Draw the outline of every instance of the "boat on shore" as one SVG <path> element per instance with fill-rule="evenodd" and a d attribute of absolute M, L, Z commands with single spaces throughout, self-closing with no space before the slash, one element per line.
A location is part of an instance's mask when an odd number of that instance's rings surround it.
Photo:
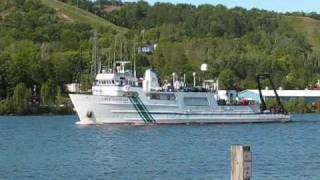
<path fill-rule="evenodd" d="M 114 67 L 116 68 L 106 71 L 97 74 L 92 88 L 91 93 L 70 93 L 69 95 L 80 120 L 77 124 L 131 124 L 135 125 L 148 124 L 190 124 L 197 123 L 201 124 L 210 123 L 256 123 L 279 122 L 288 122 L 291 117 L 282 111 L 275 112 L 265 111 L 265 109 L 261 109 L 259 104 L 244 104 L 220 103 L 218 92 L 218 83 L 212 80 L 205 80 L 202 87 L 187 87 L 185 81 L 177 81 L 173 75 L 172 85 L 171 83 L 160 86 L 159 79 L 157 73 L 150 69 L 146 70 L 142 83 L 136 78 L 135 73 L 125 69 L 125 65 L 130 62 L 124 61 L 116 61 Z"/>

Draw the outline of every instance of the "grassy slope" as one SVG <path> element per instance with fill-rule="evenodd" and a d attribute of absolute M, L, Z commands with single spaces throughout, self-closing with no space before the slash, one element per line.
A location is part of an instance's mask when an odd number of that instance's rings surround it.
<path fill-rule="evenodd" d="M 86 11 L 70 5 L 54 0 L 41 0 L 43 4 L 56 10 L 60 13 L 64 14 L 70 18 L 71 20 L 86 23 L 90 25 L 95 28 L 104 27 L 112 29 L 123 32 L 127 31 L 127 29 L 115 25 L 104 19 Z M 297 16 L 285 16 L 286 21 L 295 31 L 299 32 L 305 36 L 307 41 L 312 45 L 314 50 L 320 53 L 320 20 L 313 19 L 313 18 Z M 0 15 L 1 17 L 1 12 Z"/>
<path fill-rule="evenodd" d="M 44 4 L 58 11 L 58 13 L 64 17 L 65 19 L 84 23 L 91 25 L 92 27 L 97 29 L 101 27 L 110 28 L 111 28 L 120 32 L 122 32 L 126 31 L 126 29 L 115 25 L 106 20 L 91 13 L 82 9 L 64 3 L 56 0 L 41 0 L 43 4 Z"/>
<path fill-rule="evenodd" d="M 115 29 L 119 32 L 123 32 L 127 30 L 126 28 L 120 27 L 113 24 L 106 20 L 91 13 L 81 9 L 61 2 L 56 0 L 41 0 L 44 4 L 48 6 L 57 10 L 65 19 L 75 21 L 86 23 L 90 25 L 95 28 L 103 27 Z M 320 50 L 320 21 L 307 17 L 290 16 L 286 16 L 286 21 L 298 32 L 302 33 L 306 38 L 308 42 L 312 45 L 314 49 Z"/>
<path fill-rule="evenodd" d="M 287 21 L 296 31 L 301 33 L 305 36 L 307 40 L 313 47 L 313 49 L 315 49 L 320 50 L 320 21 L 312 18 L 306 17 L 291 16 L 287 16 Z"/>

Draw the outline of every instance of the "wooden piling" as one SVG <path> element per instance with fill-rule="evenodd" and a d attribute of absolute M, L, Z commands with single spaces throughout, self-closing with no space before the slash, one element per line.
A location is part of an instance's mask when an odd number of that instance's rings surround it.
<path fill-rule="evenodd" d="M 252 175 L 252 157 L 251 153 L 250 146 L 236 145 L 232 145 L 231 148 L 231 180 L 250 180 Z"/>

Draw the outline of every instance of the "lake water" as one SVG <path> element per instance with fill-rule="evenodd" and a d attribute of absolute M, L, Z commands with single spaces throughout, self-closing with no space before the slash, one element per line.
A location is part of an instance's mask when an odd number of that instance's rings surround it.
<path fill-rule="evenodd" d="M 0 117 L 0 179 L 139 179 L 230 179 L 230 145 L 235 144 L 250 144 L 253 155 L 253 180 L 303 180 L 320 179 L 320 115 L 312 115 L 295 115 L 293 123 L 209 125 L 135 126 L 119 126 L 81 127 L 74 124 L 77 120 L 77 116 L 39 116 L 17 117 Z"/>

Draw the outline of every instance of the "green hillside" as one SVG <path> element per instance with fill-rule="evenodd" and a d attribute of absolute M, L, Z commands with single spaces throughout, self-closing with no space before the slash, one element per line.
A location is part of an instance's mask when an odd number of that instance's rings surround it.
<path fill-rule="evenodd" d="M 125 31 L 126 29 L 122 27 L 117 26 L 104 19 L 89 12 L 71 5 L 55 0 L 41 0 L 42 3 L 56 10 L 59 14 L 59 16 L 66 20 L 79 22 L 86 23 L 97 29 L 101 27 L 107 28 L 111 28 L 118 31 Z"/>
<path fill-rule="evenodd" d="M 312 45 L 314 49 L 320 49 L 320 21 L 309 17 L 288 16 L 287 16 L 287 20 L 288 24 L 294 28 L 294 30 L 298 32 L 303 34 L 306 38 L 308 42 Z"/>
<path fill-rule="evenodd" d="M 191 71 L 201 76 L 200 65 L 204 63 L 208 64 L 208 71 L 204 74 L 209 78 L 219 78 L 221 89 L 235 89 L 239 90 L 256 88 L 256 74 L 267 72 L 272 74 L 276 86 L 286 89 L 304 89 L 313 85 L 320 79 L 320 21 L 301 15 L 288 15 L 256 9 L 248 10 L 241 8 L 235 8 L 229 9 L 221 5 L 216 6 L 208 5 L 195 6 L 182 4 L 178 5 L 166 3 L 158 3 L 151 5 L 144 1 L 139 1 L 135 3 L 124 3 L 117 11 L 105 12 L 102 4 L 96 5 L 95 1 L 83 0 L 78 2 L 86 2 L 87 6 L 81 4 L 76 7 L 56 0 L 0 0 L 0 99 L 0 114 L 21 114 L 29 112 L 28 105 L 30 101 L 30 90 L 35 87 L 41 101 L 41 105 L 51 106 L 55 103 L 60 104 L 61 96 L 66 96 L 65 84 L 80 82 L 83 90 L 89 89 L 91 84 L 91 69 L 93 28 L 97 29 L 99 33 L 97 44 L 97 56 L 106 67 L 113 62 L 113 58 L 131 60 L 135 57 L 138 77 L 142 77 L 146 68 L 153 68 L 159 71 L 159 75 L 162 80 L 170 80 L 174 71 L 179 78 L 186 74 L 186 80 L 189 85 L 193 83 Z M 135 53 L 136 47 L 157 47 L 152 51 Z M 12 99 L 23 99 L 25 103 L 18 107 Z M 68 1 L 68 3 L 75 4 L 76 0 Z M 314 18 L 319 19 L 320 15 L 315 15 Z"/>

